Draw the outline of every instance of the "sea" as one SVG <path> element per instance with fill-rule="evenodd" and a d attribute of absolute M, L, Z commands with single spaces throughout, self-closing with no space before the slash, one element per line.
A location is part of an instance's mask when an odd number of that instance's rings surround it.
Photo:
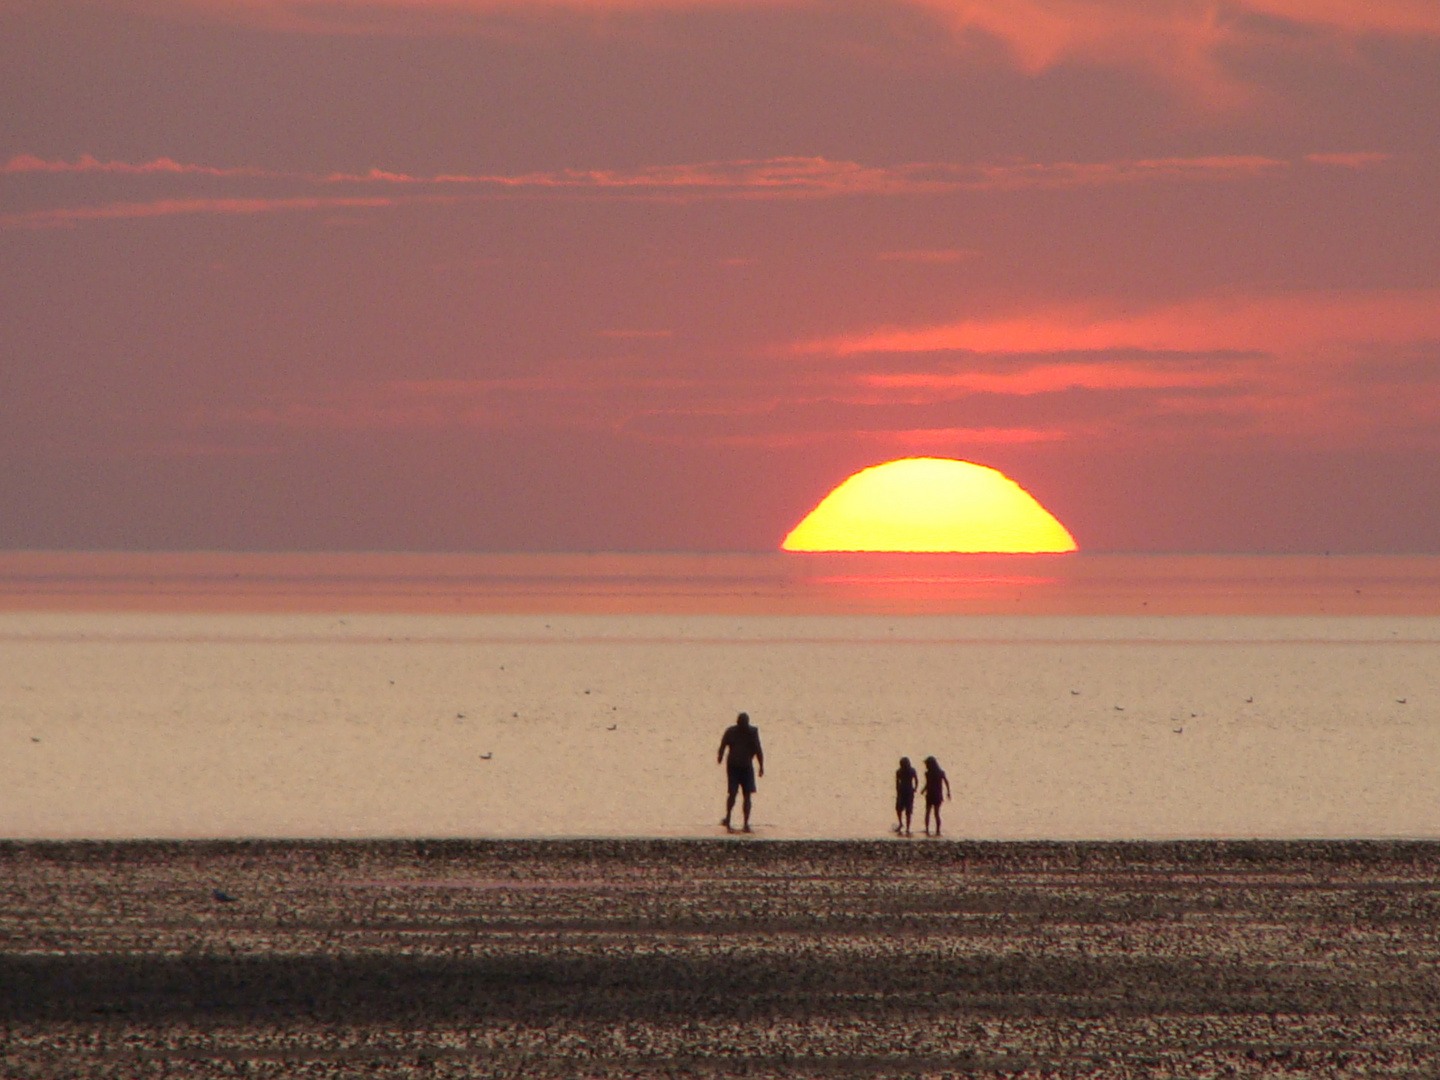
<path fill-rule="evenodd" d="M 894 837 L 894 776 L 899 757 L 939 759 L 954 795 L 943 807 L 943 836 L 962 839 L 1435 838 L 1440 830 L 1440 557 L 1153 555 L 155 553 L 0 552 L 0 838 L 710 837 L 724 834 L 725 773 L 716 760 L 721 734 L 743 709 L 759 729 L 766 757 L 753 814 L 754 839 Z"/>

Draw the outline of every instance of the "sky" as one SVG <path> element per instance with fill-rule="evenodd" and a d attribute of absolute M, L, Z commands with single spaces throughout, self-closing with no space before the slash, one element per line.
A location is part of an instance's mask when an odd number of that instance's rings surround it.
<path fill-rule="evenodd" d="M 571 0 L 0 0 L 0 548 L 469 551 L 770 550 L 829 489 L 857 469 L 902 456 L 948 456 L 999 468 L 1036 496 L 1088 551 L 1440 552 L 1440 5 L 1431 0 Z"/>

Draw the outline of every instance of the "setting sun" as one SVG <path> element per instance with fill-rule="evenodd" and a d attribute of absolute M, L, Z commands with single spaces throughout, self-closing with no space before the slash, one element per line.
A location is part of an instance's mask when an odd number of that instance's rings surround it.
<path fill-rule="evenodd" d="M 787 535 L 781 547 L 788 551 L 1011 552 L 1042 553 L 1075 551 L 1078 545 L 1064 526 L 1019 485 L 995 469 L 957 460 L 937 458 L 909 458 L 862 469 L 838 485 Z"/>

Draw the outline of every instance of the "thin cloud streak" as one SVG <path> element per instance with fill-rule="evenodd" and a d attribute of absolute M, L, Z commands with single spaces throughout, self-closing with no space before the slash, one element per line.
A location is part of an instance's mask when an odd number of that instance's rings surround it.
<path fill-rule="evenodd" d="M 863 375 L 859 380 L 865 385 L 886 389 L 988 393 L 1028 396 L 1075 389 L 1145 389 L 1214 387 L 1235 385 L 1248 381 L 1247 371 L 1234 364 L 1178 369 L 1166 364 L 1095 362 L 1091 363 L 1058 363 L 1039 365 L 1017 372 L 972 371 L 947 373 L 931 372 L 886 372 Z"/>
<path fill-rule="evenodd" d="M 659 166 L 630 171 L 576 169 L 518 174 L 444 174 L 421 176 L 375 168 L 365 173 L 314 174 L 253 168 L 224 168 L 178 163 L 166 157 L 143 163 L 102 162 L 87 154 L 73 162 L 18 155 L 0 168 L 0 174 L 43 173 L 90 173 L 251 178 L 321 184 L 468 185 L 508 188 L 623 190 L 658 189 L 815 194 L 907 194 L 972 190 L 1075 187 L 1147 181 L 1216 178 L 1229 179 L 1269 174 L 1290 167 L 1289 161 L 1253 155 L 1182 157 L 1086 163 L 1078 162 L 1008 164 L 914 163 L 884 168 L 819 157 L 786 157 Z M 1327 159 L 1340 155 L 1312 155 L 1313 160 Z"/>
<path fill-rule="evenodd" d="M 1070 305 L 1011 316 L 967 319 L 937 326 L 903 329 L 886 329 L 802 343 L 792 349 L 797 353 L 859 354 L 952 351 L 1003 354 L 1115 350 L 1210 352 L 1224 350 L 1278 352 L 1340 344 L 1397 344 L 1440 339 L 1440 288 L 1363 293 L 1321 293 L 1188 301 L 1137 314 L 1112 314 L 1090 305 Z"/>
<path fill-rule="evenodd" d="M 88 154 L 83 154 L 73 162 L 62 160 L 47 160 L 28 154 L 17 154 L 0 166 L 0 175 L 12 175 L 30 173 L 103 173 L 132 176 L 143 175 L 194 175 L 229 178 L 245 177 L 250 178 L 261 177 L 272 178 L 285 175 L 251 167 L 225 168 L 179 163 L 169 158 L 162 158 L 135 164 L 118 161 L 101 161 Z"/>
<path fill-rule="evenodd" d="M 960 262 L 976 254 L 974 251 L 959 249 L 912 249 L 878 252 L 875 260 L 882 262 L 924 264 L 951 264 Z"/>
<path fill-rule="evenodd" d="M 770 199 L 934 195 L 973 192 L 1086 187 L 1153 182 L 1230 181 L 1277 175 L 1290 168 L 1288 161 L 1256 156 L 1217 156 L 1082 163 L 1065 162 L 1009 165 L 921 163 L 885 168 L 815 157 L 797 157 L 656 167 L 638 170 L 568 170 L 519 174 L 443 174 L 427 177 L 377 169 L 364 173 L 307 174 L 248 167 L 227 168 L 181 163 L 167 157 L 139 163 L 101 161 L 87 154 L 72 162 L 18 154 L 0 168 L 0 176 L 85 174 L 130 178 L 268 181 L 315 186 L 426 188 L 436 191 L 467 187 L 477 189 L 476 198 L 507 194 L 601 196 L 647 199 Z M 0 215 L 0 228 L 48 228 L 90 221 L 192 214 L 253 214 L 337 208 L 377 208 L 418 201 L 457 201 L 452 197 L 431 194 L 388 197 L 204 197 L 117 201 L 96 205 L 52 208 Z M 964 257 L 965 251 L 888 251 L 876 257 L 882 261 L 951 262 Z"/>
<path fill-rule="evenodd" d="M 305 197 L 271 199 L 255 198 L 164 199 L 147 202 L 121 202 L 92 206 L 42 210 L 0 216 L 0 228 L 31 228 L 38 229 L 71 227 L 83 222 L 152 218 L 180 215 L 244 215 L 343 208 L 376 208 L 396 205 L 400 200 L 384 197 L 343 197 L 331 198 Z"/>

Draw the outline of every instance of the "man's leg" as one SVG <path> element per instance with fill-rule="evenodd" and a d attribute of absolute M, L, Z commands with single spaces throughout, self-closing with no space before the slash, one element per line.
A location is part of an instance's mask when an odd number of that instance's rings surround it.
<path fill-rule="evenodd" d="M 727 829 L 731 828 L 731 820 L 737 792 L 733 786 L 728 794 L 726 805 L 726 812 L 723 824 Z"/>
<path fill-rule="evenodd" d="M 752 796 L 749 791 L 745 791 L 743 798 L 743 831 L 750 832 L 750 827 L 749 820 L 750 820 L 752 801 Z"/>

